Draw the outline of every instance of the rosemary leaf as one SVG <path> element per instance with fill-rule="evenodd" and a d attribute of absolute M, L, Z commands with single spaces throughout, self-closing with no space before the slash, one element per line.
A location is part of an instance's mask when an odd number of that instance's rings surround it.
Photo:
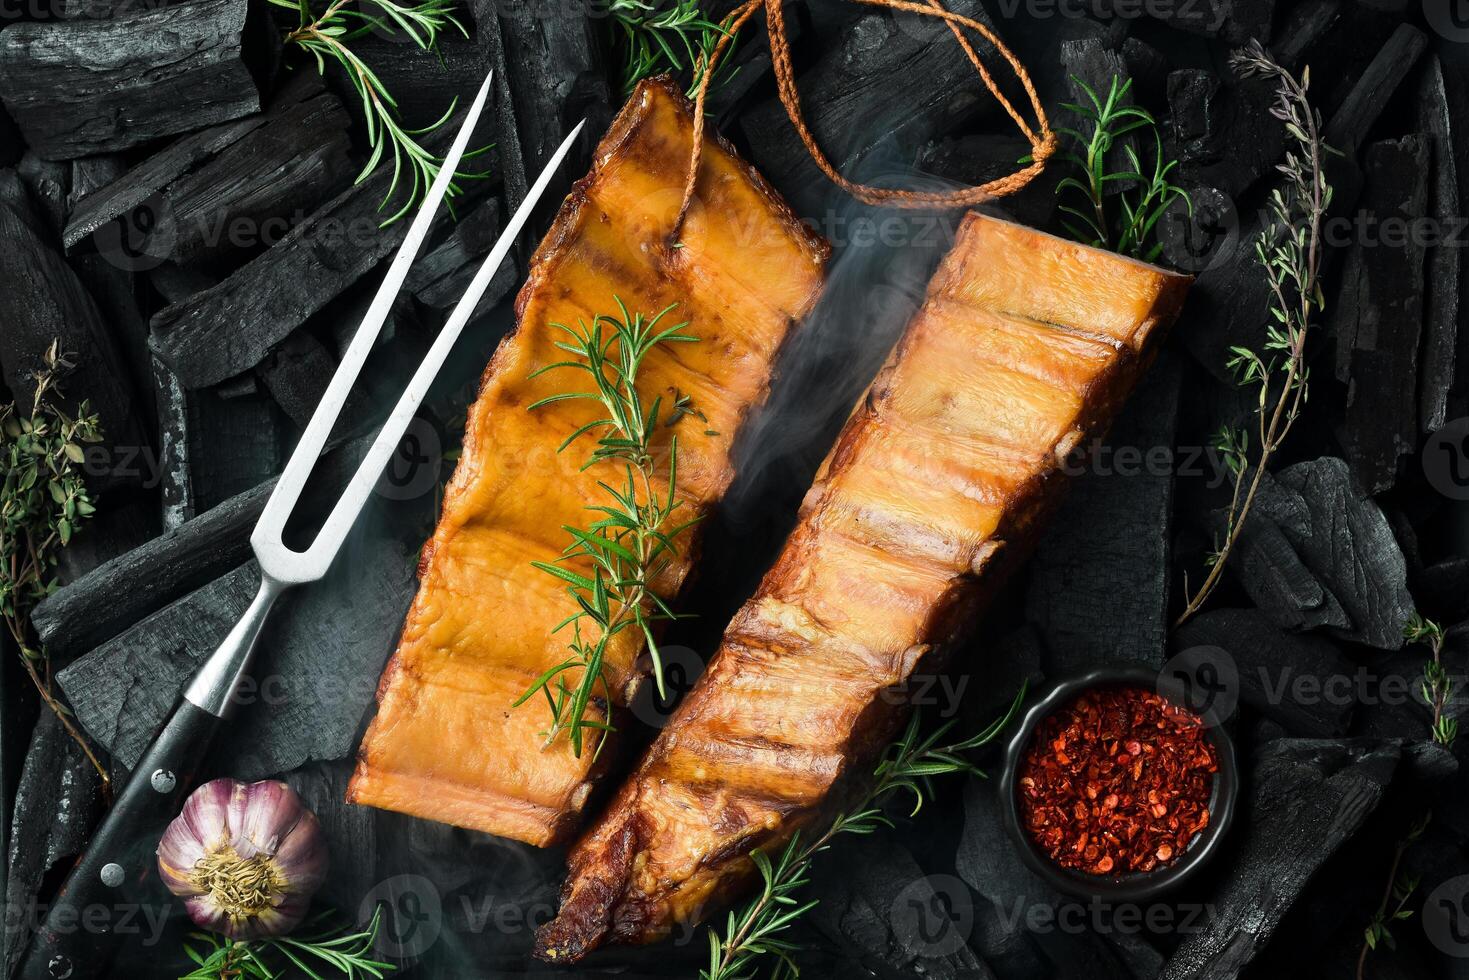
<path fill-rule="evenodd" d="M 661 470 L 652 445 L 660 427 L 662 398 L 647 399 L 637 383 L 645 357 L 662 344 L 695 342 L 698 338 L 683 332 L 688 322 L 660 327 L 672 305 L 651 316 L 630 313 L 621 299 L 614 296 L 618 315 L 597 315 L 591 324 L 553 325 L 570 339 L 556 345 L 575 358 L 539 368 L 532 377 L 554 370 L 584 371 L 591 377 L 593 390 L 559 393 L 535 401 L 530 410 L 570 400 L 590 400 L 600 404 L 606 415 L 577 427 L 557 450 L 562 452 L 586 435 L 597 439 L 582 468 L 612 465 L 621 469 L 621 485 L 597 481 L 608 500 L 587 505 L 599 518 L 582 527 L 563 526 L 571 540 L 557 563 L 533 562 L 534 567 L 564 582 L 578 610 L 551 631 L 555 634 L 571 624 L 570 656 L 544 673 L 513 703 L 518 706 L 542 693 L 553 717 L 545 736 L 549 744 L 564 731 L 577 757 L 584 751 L 587 729 L 595 733 L 598 752 L 611 725 L 587 716 L 600 688 L 603 701 L 611 701 L 603 666 L 612 639 L 629 628 L 641 633 L 653 663 L 653 676 L 660 696 L 666 696 L 662 658 L 654 637 L 654 623 L 677 617 L 651 585 L 678 554 L 677 539 L 699 519 L 675 520 L 686 503 L 677 497 L 677 436 L 670 437 L 666 467 Z M 690 404 L 684 403 L 682 415 L 694 414 Z M 666 493 L 656 492 L 658 482 L 666 483 Z"/>

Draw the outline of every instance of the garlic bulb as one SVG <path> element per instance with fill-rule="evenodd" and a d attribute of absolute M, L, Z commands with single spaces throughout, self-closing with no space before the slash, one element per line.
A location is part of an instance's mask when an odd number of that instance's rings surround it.
<path fill-rule="evenodd" d="M 304 919 L 313 895 L 325 878 L 328 863 L 325 840 L 316 816 L 285 783 L 271 780 L 247 784 L 219 778 L 195 790 L 161 839 L 157 852 L 160 875 L 171 892 L 183 898 L 193 921 L 201 927 L 239 940 L 286 934 Z"/>

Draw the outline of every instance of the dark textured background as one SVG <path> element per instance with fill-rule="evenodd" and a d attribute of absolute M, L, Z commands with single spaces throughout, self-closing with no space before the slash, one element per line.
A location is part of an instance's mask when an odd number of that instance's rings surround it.
<path fill-rule="evenodd" d="M 1461 755 L 1427 743 L 1428 711 L 1413 699 L 1426 650 L 1401 644 L 1401 622 L 1415 609 L 1449 626 L 1469 622 L 1469 368 L 1459 300 L 1469 183 L 1469 12 L 1459 0 L 988 0 L 955 0 L 950 7 L 986 21 L 1022 56 L 1058 124 L 1078 76 L 1099 86 L 1118 73 L 1155 115 L 1197 208 L 1164 221 L 1165 262 L 1200 274 L 1168 349 L 1077 481 L 1033 560 L 1001 597 L 954 675 L 908 691 L 930 717 L 985 723 L 1018 688 L 1108 661 L 1162 665 L 1172 653 L 1202 645 L 1224 648 L 1235 668 L 1244 798 L 1225 851 L 1204 876 L 1154 906 L 1095 908 L 1061 899 L 1023 868 L 1001 827 L 992 781 L 947 779 L 917 818 L 877 837 L 842 841 L 818 862 L 811 892 L 822 902 L 800 927 L 805 976 L 1002 980 L 1351 976 L 1397 840 L 1426 811 L 1434 818 L 1403 864 L 1420 879 L 1394 950 L 1372 954 L 1369 977 L 1469 977 L 1468 867 Z M 232 0 L 133 3 L 111 0 L 2 1 L 0 24 L 0 369 L 15 395 L 53 337 L 81 356 L 65 391 L 101 412 L 108 439 L 90 462 L 102 509 L 64 556 L 63 587 L 35 616 L 80 721 L 125 773 L 183 682 L 250 597 L 247 532 L 405 225 L 376 228 L 384 175 L 353 186 L 366 147 L 358 102 L 337 71 L 321 82 L 264 6 Z M 319 812 L 331 838 L 334 870 L 322 899 L 352 916 L 384 899 L 391 913 L 381 948 L 421 977 L 694 976 L 708 949 L 701 930 L 656 949 L 603 951 L 577 971 L 552 971 L 527 959 L 532 928 L 551 914 L 563 855 L 340 802 L 378 672 L 393 643 L 473 382 L 505 329 L 519 274 L 498 276 L 404 451 L 329 579 L 288 599 L 273 624 L 241 720 L 210 758 L 210 772 L 250 778 L 282 773 Z M 832 435 L 916 304 L 957 216 L 880 213 L 845 200 L 811 165 L 776 100 L 763 37 L 752 28 L 738 46 L 739 75 L 711 101 L 715 122 L 836 248 L 830 289 L 785 358 L 772 400 L 740 441 L 741 476 L 708 532 L 705 563 L 685 606 L 700 614 L 669 639 L 692 674 L 771 558 Z M 619 105 L 615 34 L 598 4 L 472 1 L 469 38 L 446 37 L 440 60 L 376 35 L 357 43 L 416 125 L 430 122 L 496 68 L 488 179 L 474 182 L 420 261 L 314 487 L 316 505 L 331 499 L 370 429 L 560 135 L 585 114 L 591 121 L 566 185 Z M 1326 313 L 1311 340 L 1312 392 L 1208 612 L 1170 636 L 1186 573 L 1197 582 L 1226 497 L 1210 434 L 1247 417 L 1251 397 L 1227 379 L 1228 348 L 1260 345 L 1266 298 L 1250 245 L 1285 139 L 1268 114 L 1269 90 L 1229 72 L 1227 52 L 1255 37 L 1294 70 L 1306 66 L 1337 157 Z M 833 161 L 849 176 L 935 186 L 980 182 L 1010 171 L 1025 151 L 942 26 L 830 0 L 788 7 L 806 116 Z M 95 776 L 35 700 L 6 649 L 0 719 L 6 823 L 7 960 L 27 938 L 27 911 L 54 889 L 99 811 Z M 129 945 L 117 977 L 173 976 L 185 969 L 176 916 L 160 939 Z M 1000 209 L 1053 230 L 1060 164 Z M 1373 231 L 1391 216 L 1437 233 L 1394 240 Z M 1454 628 L 1445 657 L 1462 677 L 1469 645 Z M 1310 685 L 1337 680 L 1346 696 L 1322 700 Z"/>

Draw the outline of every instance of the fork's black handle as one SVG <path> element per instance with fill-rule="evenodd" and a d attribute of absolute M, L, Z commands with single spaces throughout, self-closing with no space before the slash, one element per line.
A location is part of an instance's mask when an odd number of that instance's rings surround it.
<path fill-rule="evenodd" d="M 183 908 L 160 884 L 156 870 L 156 849 L 167 824 L 177 815 L 221 719 L 182 698 L 123 788 L 46 913 L 17 976 L 18 980 L 89 980 L 103 975 L 123 935 L 139 931 L 138 923 L 163 921 L 164 916 L 183 913 Z"/>

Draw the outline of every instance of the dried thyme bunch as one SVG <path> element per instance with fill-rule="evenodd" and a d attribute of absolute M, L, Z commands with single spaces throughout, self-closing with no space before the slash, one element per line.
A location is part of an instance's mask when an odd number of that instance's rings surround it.
<path fill-rule="evenodd" d="M 0 490 L 0 613 L 20 652 L 26 670 L 43 701 L 85 753 L 102 778 L 104 788 L 111 785 L 107 771 L 72 720 L 69 710 L 54 693 L 49 662 L 33 635 L 28 616 L 33 607 L 56 588 L 54 573 L 60 550 L 68 544 L 79 525 L 95 514 L 95 506 L 79 468 L 84 459 L 83 444 L 98 442 L 101 437 L 98 418 L 83 401 L 73 419 L 56 403 L 59 379 L 74 365 L 54 342 L 44 355 L 43 368 L 35 374 L 36 387 L 28 410 L 23 410 L 17 401 L 0 407 L 0 454 L 5 464 L 4 482 Z"/>
<path fill-rule="evenodd" d="M 1269 207 L 1273 221 L 1256 242 L 1256 254 L 1272 295 L 1267 336 L 1262 352 L 1236 345 L 1228 363 L 1240 385 L 1257 388 L 1255 459 L 1251 460 L 1251 437 L 1247 429 L 1223 428 L 1215 440 L 1234 478 L 1231 499 L 1226 515 L 1224 541 L 1209 558 L 1209 572 L 1176 621 L 1175 627 L 1195 614 L 1217 586 L 1228 558 L 1240 534 L 1273 454 L 1280 448 L 1307 399 L 1309 374 L 1305 360 L 1306 339 L 1313 322 L 1325 307 L 1320 276 L 1323 255 L 1322 225 L 1333 196 L 1324 171 L 1324 160 L 1331 151 L 1322 138 L 1322 117 L 1308 102 L 1309 68 L 1297 80 L 1256 42 L 1231 56 L 1231 64 L 1241 76 L 1273 79 L 1278 87 L 1270 114 L 1284 126 L 1293 143 L 1278 168 L 1285 185 L 1272 191 Z"/>

